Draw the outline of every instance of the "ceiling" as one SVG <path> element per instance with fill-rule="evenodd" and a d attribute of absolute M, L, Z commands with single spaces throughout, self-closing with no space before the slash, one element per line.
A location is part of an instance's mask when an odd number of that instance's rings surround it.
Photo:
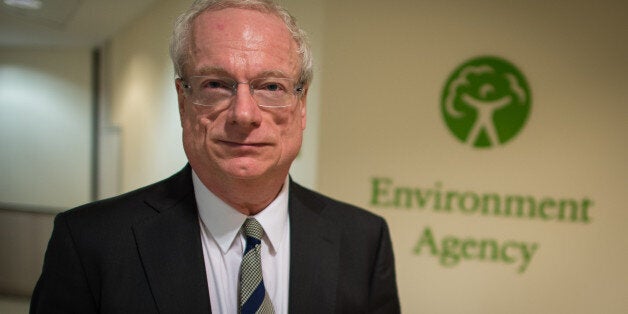
<path fill-rule="evenodd" d="M 134 19 L 139 17 L 151 7 L 158 0 L 41 0 L 42 6 L 39 10 L 20 9 L 6 5 L 4 0 L 0 0 L 0 47 L 96 47 L 100 45 L 110 36 Z"/>

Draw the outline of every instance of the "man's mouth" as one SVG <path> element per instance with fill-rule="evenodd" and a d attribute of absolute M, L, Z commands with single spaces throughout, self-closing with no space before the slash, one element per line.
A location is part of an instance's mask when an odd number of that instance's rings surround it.
<path fill-rule="evenodd" d="M 259 142 L 239 142 L 224 140 L 219 140 L 218 142 L 223 145 L 236 148 L 238 147 L 242 148 L 251 147 L 251 148 L 267 146 L 268 145 L 267 143 Z"/>

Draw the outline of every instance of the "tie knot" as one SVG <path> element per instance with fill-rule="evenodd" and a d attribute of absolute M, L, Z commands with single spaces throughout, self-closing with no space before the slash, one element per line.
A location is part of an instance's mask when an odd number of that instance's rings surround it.
<path fill-rule="evenodd" d="M 252 237 L 258 240 L 260 240 L 262 237 L 264 233 L 263 227 L 261 225 L 255 218 L 247 218 L 242 227 L 243 232 L 246 237 Z"/>

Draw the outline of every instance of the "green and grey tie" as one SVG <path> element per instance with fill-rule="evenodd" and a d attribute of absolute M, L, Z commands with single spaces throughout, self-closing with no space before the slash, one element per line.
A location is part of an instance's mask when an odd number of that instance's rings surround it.
<path fill-rule="evenodd" d="M 261 258 L 260 254 L 261 246 L 261 239 L 264 233 L 263 229 L 259 222 L 253 218 L 247 218 L 242 227 L 242 230 L 246 238 L 246 246 L 240 269 L 240 282 L 239 301 L 240 313 L 244 314 L 255 313 L 274 313 L 273 307 L 269 296 L 264 285 L 261 264 Z"/>

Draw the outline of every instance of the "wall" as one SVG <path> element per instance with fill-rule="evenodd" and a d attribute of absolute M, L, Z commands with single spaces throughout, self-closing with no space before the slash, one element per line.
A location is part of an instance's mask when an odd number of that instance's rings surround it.
<path fill-rule="evenodd" d="M 90 170 L 92 103 L 90 95 L 91 85 L 91 52 L 87 49 L 5 48 L 0 49 L 0 230 L 0 295 L 29 296 L 41 271 L 44 251 L 51 233 L 53 217 L 55 213 L 90 201 Z M 0 301 L 0 312 L 12 313 L 19 312 L 18 308 L 25 307 L 23 299 L 7 300 L 2 297 Z"/>
<path fill-rule="evenodd" d="M 620 1 L 409 1 L 326 1 L 324 54 L 322 78 L 319 189 L 323 192 L 364 207 L 385 217 L 391 226 L 402 306 L 405 313 L 627 313 L 628 272 L 623 270 L 628 258 L 626 195 L 628 150 L 625 137 L 628 131 L 628 91 L 623 77 L 628 69 L 628 3 Z M 458 140 L 446 126 L 441 105 L 444 86 L 456 68 L 469 59 L 486 54 L 511 61 L 529 81 L 531 108 L 523 129 L 509 142 L 489 148 L 475 148 Z M 517 196 L 536 205 L 532 211 L 527 206 L 521 216 L 514 210 L 507 216 L 504 205 L 498 215 L 491 206 L 484 212 L 483 195 L 500 197 Z M 561 200 L 566 201 L 562 219 L 558 207 Z M 528 250 L 528 263 L 524 265 L 524 245 Z M 577 220 L 572 221 L 572 207 L 576 207 Z M 445 201 L 451 195 L 449 210 Z"/>
<path fill-rule="evenodd" d="M 142 17 L 132 23 L 112 38 L 105 48 L 105 63 L 106 83 L 109 92 L 106 96 L 108 109 L 105 114 L 106 124 L 113 125 L 119 129 L 117 145 L 119 150 L 119 193 L 131 190 L 165 178 L 184 166 L 186 161 L 181 144 L 181 130 L 179 124 L 173 71 L 168 54 L 168 44 L 174 19 L 189 5 L 190 1 L 181 1 L 167 0 L 158 2 Z"/>
<path fill-rule="evenodd" d="M 54 215 L 38 212 L 10 211 L 0 207 L 0 313 L 15 313 L 4 308 L 2 302 L 3 297 L 8 295 L 26 297 L 30 296 L 39 277 L 42 268 L 45 250 L 52 231 Z"/>
<path fill-rule="evenodd" d="M 89 201 L 91 118 L 92 105 L 90 95 L 91 69 L 90 50 L 33 49 L 1 48 L 0 53 L 0 151 L 0 172 L 2 176 L 0 191 L 0 202 L 31 206 L 39 206 L 68 208 Z M 50 184 L 62 180 L 64 184 Z"/>
<path fill-rule="evenodd" d="M 320 96 L 324 84 L 321 78 L 325 70 L 323 67 L 323 48 L 325 44 L 325 31 L 324 27 L 325 17 L 325 6 L 323 2 L 316 1 L 284 0 L 279 2 L 295 16 L 299 25 L 307 32 L 312 48 L 314 63 L 314 79 L 308 90 L 307 103 L 307 117 L 306 128 L 304 132 L 302 147 L 299 155 L 293 163 L 290 172 L 292 179 L 309 188 L 316 188 L 318 185 L 319 173 L 318 165 L 319 161 L 320 131 L 320 111 L 322 106 Z"/>

